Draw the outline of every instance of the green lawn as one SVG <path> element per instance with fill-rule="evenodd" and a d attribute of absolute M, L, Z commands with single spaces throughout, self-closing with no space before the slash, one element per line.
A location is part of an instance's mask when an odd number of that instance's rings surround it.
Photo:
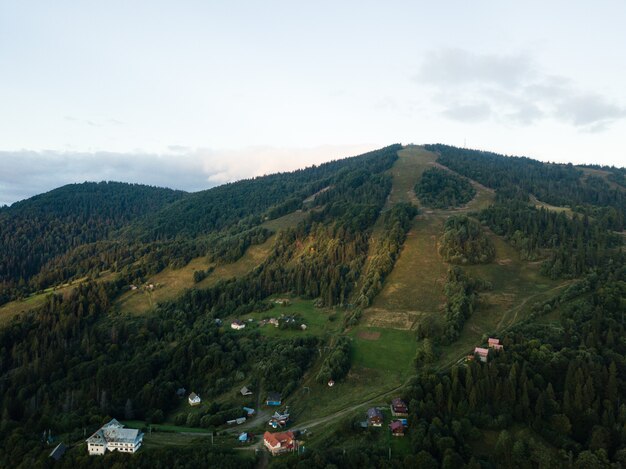
<path fill-rule="evenodd" d="M 289 303 L 286 307 L 276 303 L 275 307 L 267 311 L 255 312 L 241 316 L 240 319 L 245 320 L 251 318 L 256 321 L 247 326 L 253 328 L 257 326 L 261 334 L 270 337 L 298 337 L 304 335 L 308 335 L 323 336 L 327 334 L 338 332 L 341 328 L 343 323 L 343 311 L 315 307 L 312 300 L 307 300 L 296 298 L 289 298 Z M 259 327 L 256 323 L 264 318 L 278 318 L 282 315 L 289 316 L 297 316 L 307 326 L 307 330 L 295 329 L 282 329 L 269 324 Z M 225 327 L 229 327 L 230 321 L 236 318 L 229 318 L 224 321 Z M 268 299 L 273 302 L 278 296 Z"/>
<path fill-rule="evenodd" d="M 415 355 L 417 346 L 414 332 L 410 331 L 368 327 L 359 325 L 348 334 L 353 338 L 353 352 L 352 363 L 354 367 L 368 368 L 379 370 L 388 379 L 395 381 L 402 381 L 412 372 L 412 361 Z"/>

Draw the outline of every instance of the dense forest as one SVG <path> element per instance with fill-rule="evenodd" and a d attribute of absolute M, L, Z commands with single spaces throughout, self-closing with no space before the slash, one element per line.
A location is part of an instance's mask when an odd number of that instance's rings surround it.
<path fill-rule="evenodd" d="M 369 253 L 371 258 L 363 275 L 362 285 L 356 303 L 362 307 L 367 307 L 382 288 L 382 284 L 385 278 L 391 271 L 399 254 L 413 219 L 417 214 L 417 209 L 412 205 L 405 203 L 399 203 L 383 214 L 382 232 L 377 235 Z"/>
<path fill-rule="evenodd" d="M 439 248 L 440 255 L 447 261 L 454 264 L 482 264 L 492 262 L 495 256 L 495 248 L 492 241 L 485 232 L 482 226 L 474 219 L 464 215 L 451 216 L 446 220 Z"/>
<path fill-rule="evenodd" d="M 568 206 L 574 209 L 581 210 L 590 206 L 602 207 L 606 213 L 605 218 L 610 222 L 609 228 L 620 231 L 624 228 L 626 219 L 626 192 L 619 188 L 612 188 L 604 178 L 593 175 L 584 176 L 583 171 L 571 165 L 545 163 L 525 157 L 505 157 L 495 153 L 464 149 L 445 145 L 437 144 L 424 146 L 439 155 L 438 162 L 461 174 L 497 191 L 498 196 L 506 198 L 516 196 L 526 200 L 531 193 L 541 201 L 554 205 Z M 623 171 L 618 171 L 611 174 L 623 175 Z"/>
<path fill-rule="evenodd" d="M 456 207 L 467 203 L 475 196 L 476 191 L 472 185 L 467 179 L 458 176 L 448 171 L 437 168 L 432 168 L 425 171 L 414 189 L 415 193 L 423 205 L 433 208 L 444 209 L 451 207 Z"/>
<path fill-rule="evenodd" d="M 29 285 L 29 281 L 39 273 L 46 263 L 76 247 L 105 239 L 112 233 L 142 216 L 157 211 L 163 206 L 184 196 L 184 192 L 140 185 L 110 182 L 71 184 L 0 209 L 0 304 L 7 301 L 16 295 L 47 287 L 64 278 L 40 276 Z"/>

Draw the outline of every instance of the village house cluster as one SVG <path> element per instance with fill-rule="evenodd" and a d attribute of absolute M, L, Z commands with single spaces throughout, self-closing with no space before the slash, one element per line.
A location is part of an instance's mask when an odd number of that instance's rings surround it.
<path fill-rule="evenodd" d="M 388 426 L 392 435 L 398 437 L 403 437 L 408 426 L 408 407 L 405 401 L 400 398 L 394 398 L 391 403 L 390 408 L 392 419 Z M 363 427 L 373 427 L 378 428 L 384 425 L 385 417 L 380 407 L 373 407 L 368 409 L 366 416 L 368 418 L 362 424 Z"/>
<path fill-rule="evenodd" d="M 281 322 L 290 328 L 298 328 L 298 327 L 302 330 L 307 330 L 308 326 L 304 323 L 300 322 L 295 316 L 290 316 L 282 315 L 278 318 L 273 317 L 265 319 L 262 319 L 257 322 L 258 326 L 261 327 L 268 325 L 272 325 L 275 327 L 280 327 Z M 234 330 L 241 330 L 246 328 L 246 322 L 250 323 L 254 323 L 255 320 L 253 318 L 249 318 L 245 321 L 238 319 L 231 321 L 231 328 Z"/>

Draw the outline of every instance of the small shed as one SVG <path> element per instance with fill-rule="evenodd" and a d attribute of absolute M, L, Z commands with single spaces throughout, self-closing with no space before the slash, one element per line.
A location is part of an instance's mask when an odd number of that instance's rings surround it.
<path fill-rule="evenodd" d="M 244 396 L 252 395 L 253 393 L 250 389 L 245 386 L 243 386 L 240 391 L 241 395 Z"/>
<path fill-rule="evenodd" d="M 266 405 L 271 406 L 280 406 L 282 403 L 282 398 L 280 393 L 274 392 L 270 392 L 267 397 L 266 401 Z"/>

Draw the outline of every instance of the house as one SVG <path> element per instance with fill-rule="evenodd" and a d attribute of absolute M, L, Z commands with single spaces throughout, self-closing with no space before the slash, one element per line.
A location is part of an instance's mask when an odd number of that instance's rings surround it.
<path fill-rule="evenodd" d="M 398 420 L 395 420 L 390 423 L 389 427 L 393 436 L 399 437 L 403 437 L 404 433 L 405 427 L 402 422 Z"/>
<path fill-rule="evenodd" d="M 279 320 L 275 318 L 270 318 L 268 322 L 276 327 L 279 327 Z"/>
<path fill-rule="evenodd" d="M 195 406 L 200 404 L 201 402 L 201 398 L 194 392 L 193 392 L 189 395 L 188 400 L 188 401 L 191 406 Z"/>
<path fill-rule="evenodd" d="M 130 429 L 126 428 L 120 423 L 116 419 L 112 419 L 111 421 L 103 426 L 90 437 L 86 441 L 89 455 L 104 455 L 107 450 L 134 453 L 140 448 L 143 438 L 143 434 L 137 429 Z"/>
<path fill-rule="evenodd" d="M 307 329 L 307 325 L 305 324 L 301 324 L 300 328 L 302 329 L 300 330 L 305 330 Z"/>
<path fill-rule="evenodd" d="M 329 382 L 327 383 L 329 387 L 333 387 L 335 385 L 335 381 L 331 379 L 332 380 L 327 381 Z"/>
<path fill-rule="evenodd" d="M 214 322 L 217 327 L 221 327 L 223 323 L 221 319 L 220 318 L 216 318 L 214 321 Z"/>
<path fill-rule="evenodd" d="M 67 446 L 63 443 L 61 442 L 55 447 L 49 455 L 49 457 L 57 461 L 62 457 L 67 449 Z"/>
<path fill-rule="evenodd" d="M 231 328 L 235 330 L 240 330 L 245 328 L 246 326 L 244 322 L 240 320 L 235 320 L 231 322 Z"/>
<path fill-rule="evenodd" d="M 241 388 L 240 392 L 242 396 L 246 396 L 251 395 L 254 393 L 245 386 Z"/>
<path fill-rule="evenodd" d="M 489 338 L 488 340 L 488 344 L 489 348 L 491 348 L 497 351 L 501 351 L 503 350 L 503 346 L 500 342 L 500 339 L 493 338 Z"/>
<path fill-rule="evenodd" d="M 282 398 L 280 393 L 272 392 L 270 392 L 266 400 L 266 405 L 271 406 L 280 406 L 282 403 Z"/>
<path fill-rule="evenodd" d="M 478 347 L 476 347 L 474 351 L 474 355 L 478 356 L 478 359 L 482 362 L 487 362 L 489 350 L 484 348 Z"/>
<path fill-rule="evenodd" d="M 248 417 L 253 416 L 255 413 L 255 409 L 254 409 L 247 407 L 243 407 L 243 409 L 246 413 Z"/>
<path fill-rule="evenodd" d="M 298 442 L 295 438 L 294 434 L 290 431 L 285 432 L 276 433 L 264 432 L 264 445 L 273 456 L 289 452 L 292 452 L 298 450 Z"/>
<path fill-rule="evenodd" d="M 274 413 L 272 417 L 269 421 L 268 424 L 274 428 L 282 428 L 286 427 L 289 421 L 290 417 L 289 411 L 286 408 L 282 413 L 278 411 Z"/>
<path fill-rule="evenodd" d="M 368 425 L 370 426 L 381 427 L 383 423 L 384 419 L 382 412 L 378 408 L 375 407 L 368 409 L 367 414 Z"/>
<path fill-rule="evenodd" d="M 246 432 L 243 433 L 241 433 L 238 437 L 239 442 L 242 443 L 246 443 L 253 438 Z"/>
<path fill-rule="evenodd" d="M 404 417 L 408 416 L 408 407 L 406 403 L 402 399 L 398 398 L 393 398 L 391 405 L 391 412 L 394 417 Z"/>

